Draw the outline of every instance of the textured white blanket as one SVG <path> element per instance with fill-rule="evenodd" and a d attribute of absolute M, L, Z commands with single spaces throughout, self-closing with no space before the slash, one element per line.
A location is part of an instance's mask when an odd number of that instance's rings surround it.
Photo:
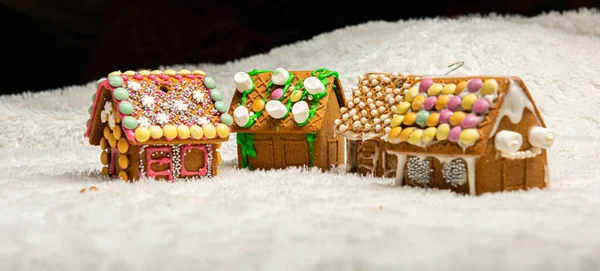
<path fill-rule="evenodd" d="M 349 175 L 339 170 L 324 174 L 311 170 L 246 171 L 235 168 L 235 139 L 223 145 L 224 164 L 221 175 L 210 180 L 170 183 L 147 181 L 131 184 L 99 178 L 99 148 L 88 145 L 83 135 L 94 83 L 33 94 L 0 97 L 0 270 L 384 270 L 600 270 L 600 159 L 598 142 L 600 135 L 600 15 L 598 11 L 582 10 L 563 14 L 553 13 L 530 18 L 492 16 L 368 23 L 339 30 L 275 49 L 268 53 L 221 65 L 193 64 L 170 67 L 139 67 L 144 68 L 203 69 L 215 78 L 230 101 L 233 88 L 232 76 L 235 72 L 261 68 L 311 69 L 325 67 L 338 70 L 347 92 L 361 74 L 367 71 L 405 71 L 419 73 L 445 73 L 449 64 L 464 59 L 465 65 L 455 73 L 519 75 L 524 79 L 542 112 L 548 126 L 558 132 L 558 140 L 549 153 L 553 184 L 550 190 L 490 194 L 479 197 L 461 196 L 449 192 L 389 186 L 390 180 Z M 99 191 L 78 192 L 94 184 Z"/>

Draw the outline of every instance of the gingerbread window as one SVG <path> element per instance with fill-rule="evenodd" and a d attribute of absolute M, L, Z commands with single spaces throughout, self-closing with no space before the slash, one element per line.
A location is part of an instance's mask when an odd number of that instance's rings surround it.
<path fill-rule="evenodd" d="M 407 174 L 408 180 L 414 184 L 422 184 L 420 185 L 428 184 L 431 180 L 431 166 L 430 159 L 426 157 L 421 157 L 411 156 L 408 158 L 407 169 Z"/>
<path fill-rule="evenodd" d="M 157 179 L 162 179 L 173 180 L 173 176 L 172 174 L 173 168 L 172 159 L 172 151 L 171 147 L 163 146 L 159 147 L 146 147 L 146 162 L 147 168 L 146 172 L 147 177 L 154 177 Z"/>
<path fill-rule="evenodd" d="M 208 169 L 208 154 L 209 150 L 207 149 L 206 145 L 184 145 L 181 150 L 181 167 L 180 171 L 181 176 L 206 176 Z"/>
<path fill-rule="evenodd" d="M 459 159 L 454 159 L 449 163 L 443 163 L 442 170 L 442 175 L 446 183 L 448 183 L 453 186 L 459 186 L 465 184 L 467 181 L 467 174 L 466 170 L 467 168 L 466 163 L 464 159 L 458 158 Z"/>

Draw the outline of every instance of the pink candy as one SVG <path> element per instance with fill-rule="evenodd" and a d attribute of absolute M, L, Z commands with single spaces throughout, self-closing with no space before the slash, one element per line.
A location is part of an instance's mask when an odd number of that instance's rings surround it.
<path fill-rule="evenodd" d="M 169 78 L 169 76 L 165 74 L 160 74 L 159 77 L 164 80 L 168 80 Z"/>
<path fill-rule="evenodd" d="M 432 96 L 428 98 L 427 98 L 425 102 L 424 103 L 424 108 L 427 110 L 431 110 L 435 105 L 437 100 L 437 96 Z"/>
<path fill-rule="evenodd" d="M 449 120 L 453 112 L 451 110 L 445 109 L 441 111 L 439 117 L 439 123 L 449 123 Z"/>
<path fill-rule="evenodd" d="M 481 87 L 483 83 L 481 79 L 477 78 L 470 80 L 467 86 L 469 92 L 477 92 Z"/>
<path fill-rule="evenodd" d="M 431 78 L 427 78 L 422 81 L 421 82 L 419 87 L 419 91 L 422 92 L 427 92 L 429 88 L 430 88 L 433 83 L 433 80 Z"/>
<path fill-rule="evenodd" d="M 469 114 L 462 120 L 461 127 L 464 128 L 472 128 L 476 127 L 479 123 L 481 118 L 474 114 Z"/>
<path fill-rule="evenodd" d="M 275 89 L 272 93 L 271 96 L 272 99 L 276 100 L 282 97 L 283 95 L 283 90 L 280 88 Z"/>
<path fill-rule="evenodd" d="M 178 79 L 176 80 L 181 80 L 183 78 L 182 75 L 177 74 L 177 75 L 174 76 L 174 78 Z"/>
<path fill-rule="evenodd" d="M 144 77 L 140 74 L 137 74 L 133 76 L 134 78 L 134 79 L 138 80 L 142 80 L 143 78 Z"/>
<path fill-rule="evenodd" d="M 448 138 L 451 142 L 456 142 L 459 140 L 462 129 L 460 126 L 455 126 L 450 130 Z"/>
<path fill-rule="evenodd" d="M 121 77 L 124 81 L 128 81 L 128 76 L 124 74 L 121 74 Z"/>
<path fill-rule="evenodd" d="M 149 77 L 148 78 L 152 80 L 156 79 L 156 75 L 152 74 L 151 74 L 147 76 Z"/>
<path fill-rule="evenodd" d="M 484 98 L 478 98 L 480 99 L 476 100 L 472 107 L 473 112 L 478 113 L 485 113 L 488 109 L 490 106 L 490 104 L 488 100 Z"/>
<path fill-rule="evenodd" d="M 461 104 L 462 103 L 462 99 L 458 96 L 453 96 L 449 101 L 447 105 L 447 108 L 453 111 L 457 109 Z"/>

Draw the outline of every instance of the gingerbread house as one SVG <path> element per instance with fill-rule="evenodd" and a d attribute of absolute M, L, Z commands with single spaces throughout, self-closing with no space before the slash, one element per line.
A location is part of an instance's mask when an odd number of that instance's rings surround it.
<path fill-rule="evenodd" d="M 333 131 L 333 120 L 340 117 L 340 108 L 345 102 L 342 86 L 338 78 L 338 72 L 322 68 L 311 71 L 289 71 L 279 68 L 275 70 L 254 70 L 250 72 L 239 72 L 234 75 L 234 82 L 237 90 L 233 96 L 229 111 L 236 122 L 232 125 L 232 131 L 236 132 L 236 139 L 238 146 L 238 164 L 239 168 L 260 169 L 275 169 L 296 166 L 317 167 L 324 170 L 344 163 L 344 138 Z"/>
<path fill-rule="evenodd" d="M 359 85 L 353 89 L 353 96 L 347 106 L 341 109 L 342 117 L 335 121 L 335 131 L 349 139 L 348 170 L 381 176 L 395 177 L 396 184 L 449 189 L 459 193 L 478 195 L 488 192 L 548 187 L 549 183 L 546 150 L 552 146 L 555 136 L 546 126 L 526 86 L 520 78 L 507 76 L 426 76 L 392 73 L 368 73 L 360 78 Z"/>
<path fill-rule="evenodd" d="M 171 70 L 157 71 L 140 71 L 114 72 L 97 82 L 96 91 L 92 98 L 93 103 L 89 110 L 90 118 L 87 123 L 87 129 L 84 135 L 92 145 L 99 145 L 101 149 L 102 174 L 120 178 L 126 181 L 147 177 L 172 181 L 176 178 L 191 178 L 217 175 L 221 158 L 217 151 L 221 143 L 228 140 L 233 118 L 227 112 L 227 107 L 222 101 L 222 94 L 216 87 L 216 81 L 199 70 L 194 71 L 182 70 L 178 72 Z"/>

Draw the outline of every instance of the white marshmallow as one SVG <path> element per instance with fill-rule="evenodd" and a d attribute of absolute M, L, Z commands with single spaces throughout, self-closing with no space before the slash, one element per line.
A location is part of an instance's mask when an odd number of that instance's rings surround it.
<path fill-rule="evenodd" d="M 521 134 L 512 131 L 502 130 L 495 135 L 495 139 L 494 143 L 495 147 L 498 151 L 509 153 L 517 152 L 521 148 L 523 140 Z"/>
<path fill-rule="evenodd" d="M 358 98 L 354 98 L 353 101 L 355 104 L 359 104 L 360 103 L 360 99 L 357 97 Z"/>
<path fill-rule="evenodd" d="M 361 94 L 362 93 L 358 90 L 354 92 L 355 97 L 356 96 L 360 96 Z"/>
<path fill-rule="evenodd" d="M 392 128 L 390 127 L 385 127 L 384 129 L 385 133 L 389 133 L 390 132 Z"/>
<path fill-rule="evenodd" d="M 379 112 L 376 110 L 371 110 L 371 116 L 375 116 L 379 115 Z"/>
<path fill-rule="evenodd" d="M 311 94 L 316 94 L 324 92 L 325 88 L 323 84 L 318 78 L 314 77 L 309 77 L 304 80 L 304 88 Z"/>
<path fill-rule="evenodd" d="M 373 123 L 377 124 L 381 122 L 381 119 L 379 118 L 374 118 L 373 121 Z"/>
<path fill-rule="evenodd" d="M 309 115 L 309 108 L 308 104 L 304 101 L 299 101 L 294 104 L 292 108 L 292 112 L 294 119 L 297 123 L 301 123 L 305 122 Z M 339 119 L 335 119 L 335 124 L 338 125 L 341 123 Z"/>
<path fill-rule="evenodd" d="M 248 74 L 244 72 L 237 72 L 234 76 L 234 83 L 236 87 L 236 88 L 239 92 L 243 92 L 252 88 L 253 86 L 252 80 Z"/>
<path fill-rule="evenodd" d="M 363 86 L 362 89 L 363 93 L 367 93 L 371 90 L 366 86 Z"/>
<path fill-rule="evenodd" d="M 347 130 L 347 126 L 343 124 L 339 126 L 339 131 L 342 132 L 346 131 Z"/>
<path fill-rule="evenodd" d="M 380 87 L 379 85 L 375 87 L 376 92 L 377 91 L 381 91 L 381 85 Z"/>
<path fill-rule="evenodd" d="M 284 85 L 288 79 L 289 79 L 290 75 L 288 71 L 282 68 L 277 68 L 273 73 L 271 80 L 275 85 Z"/>
<path fill-rule="evenodd" d="M 529 130 L 528 140 L 531 145 L 535 147 L 542 148 L 546 149 L 551 147 L 554 143 L 555 137 L 554 132 L 546 128 L 538 126 L 535 126 Z"/>
<path fill-rule="evenodd" d="M 345 107 L 341 107 L 340 109 L 340 113 L 342 113 L 342 114 L 346 112 L 347 110 L 347 108 Z"/>
<path fill-rule="evenodd" d="M 359 115 L 355 115 L 353 116 L 352 117 L 353 120 L 358 120 L 359 119 Z"/>
<path fill-rule="evenodd" d="M 279 119 L 283 117 L 287 114 L 287 109 L 285 105 L 279 101 L 277 100 L 271 100 L 266 104 L 265 108 L 268 114 L 272 117 L 276 119 Z"/>
<path fill-rule="evenodd" d="M 361 109 L 364 108 L 365 108 L 366 104 L 364 102 L 360 102 L 358 105 Z"/>
<path fill-rule="evenodd" d="M 369 131 L 371 129 L 371 125 L 367 123 L 366 125 L 365 123 L 364 129 L 365 131 Z"/>
<path fill-rule="evenodd" d="M 372 73 L 369 77 L 369 80 L 373 80 L 377 78 L 377 75 L 373 74 Z"/>
<path fill-rule="evenodd" d="M 377 106 L 373 103 L 370 103 L 369 105 L 370 109 L 375 109 L 376 107 Z"/>
<path fill-rule="evenodd" d="M 363 109 L 362 111 L 361 109 L 361 114 L 362 116 L 366 116 L 367 115 L 367 111 Z"/>
<path fill-rule="evenodd" d="M 401 89 L 399 88 L 395 88 L 394 90 L 394 94 L 400 94 L 401 93 Z"/>
<path fill-rule="evenodd" d="M 243 106 L 239 106 L 234 110 L 233 115 L 235 121 L 238 126 L 243 126 L 247 124 L 249 120 L 249 113 L 247 108 Z"/>
<path fill-rule="evenodd" d="M 353 102 L 349 102 L 348 104 L 348 108 L 353 108 L 355 104 Z"/>
<path fill-rule="evenodd" d="M 375 131 L 378 132 L 381 130 L 381 125 L 377 124 L 376 126 L 375 124 Z"/>
<path fill-rule="evenodd" d="M 397 72 L 392 72 L 391 74 L 392 78 L 398 78 L 399 77 Z"/>
<path fill-rule="evenodd" d="M 346 113 L 342 115 L 342 119 L 345 121 L 347 121 L 349 119 L 349 115 Z"/>
<path fill-rule="evenodd" d="M 375 79 L 374 78 L 371 82 L 372 85 L 377 86 L 379 83 L 379 81 Z"/>

